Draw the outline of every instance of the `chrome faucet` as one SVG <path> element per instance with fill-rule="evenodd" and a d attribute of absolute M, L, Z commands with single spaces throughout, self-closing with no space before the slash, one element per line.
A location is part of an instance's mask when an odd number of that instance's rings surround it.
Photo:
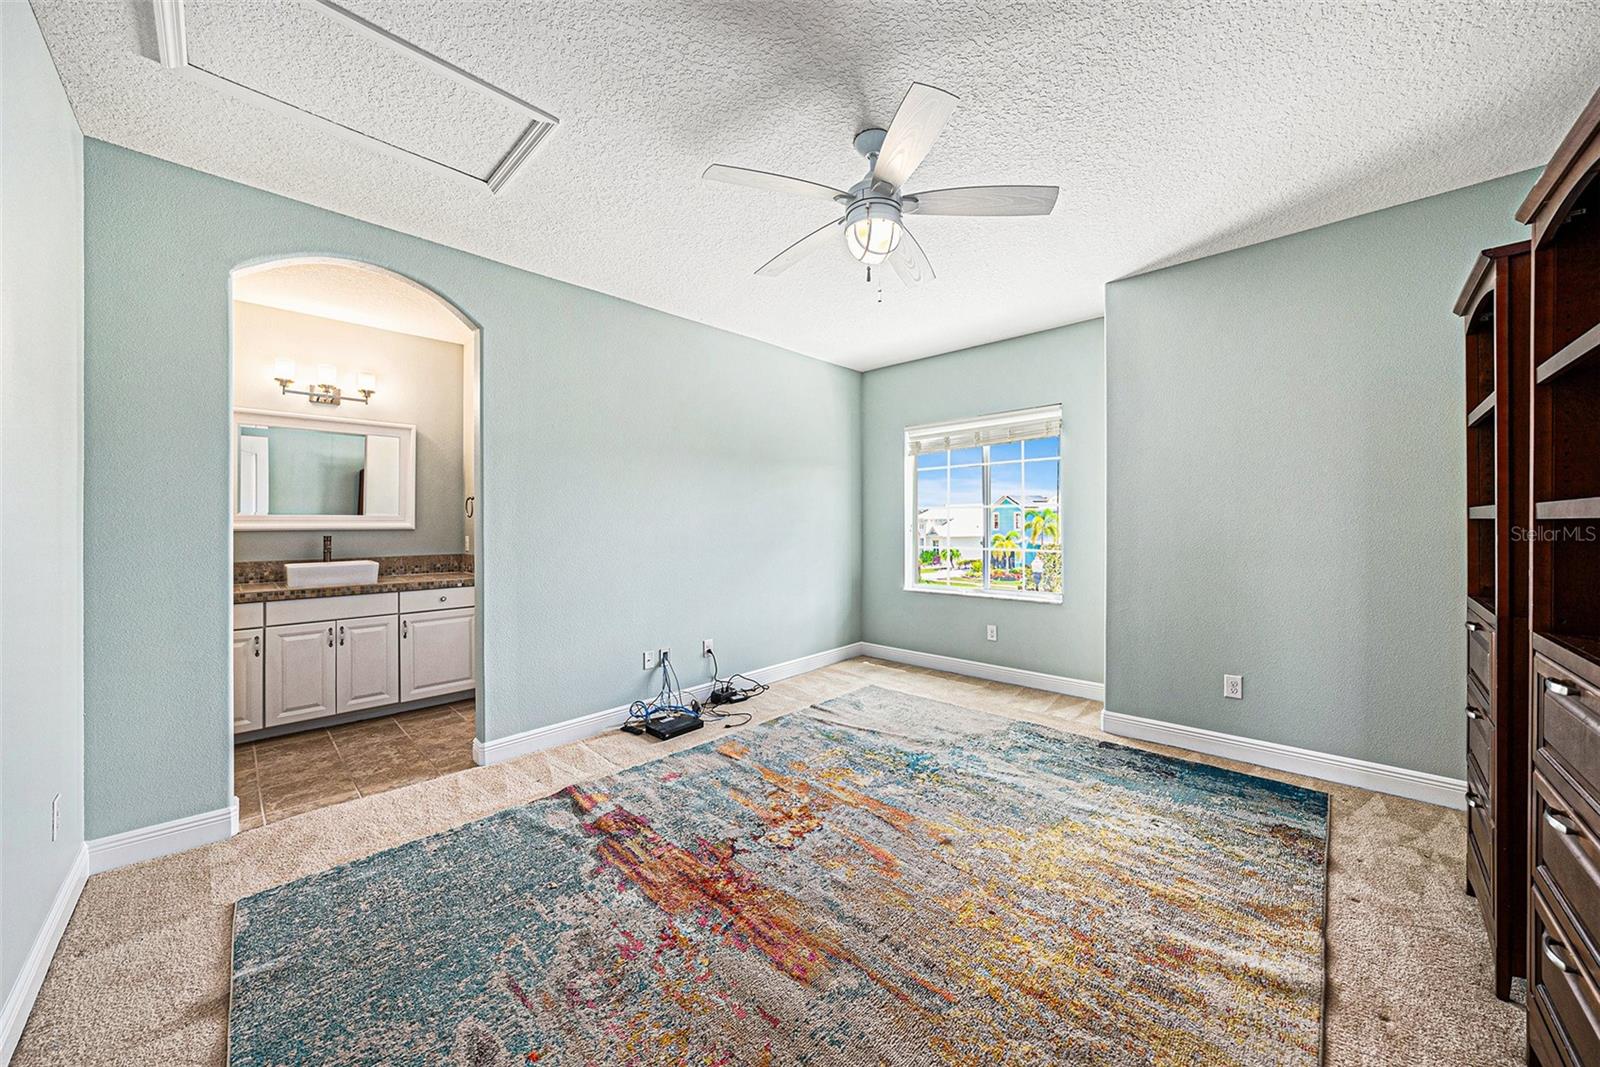
<path fill-rule="evenodd" d="M 332 544 L 333 540 L 332 535 L 323 535 L 322 556 L 323 561 L 333 561 L 333 553 Z"/>

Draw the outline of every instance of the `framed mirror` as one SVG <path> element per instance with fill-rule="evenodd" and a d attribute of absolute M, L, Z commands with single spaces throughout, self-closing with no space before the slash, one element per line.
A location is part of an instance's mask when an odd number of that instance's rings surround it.
<path fill-rule="evenodd" d="M 300 530 L 415 529 L 415 425 L 297 414 L 240 407 L 234 411 L 232 436 L 233 526 L 234 530 Z"/>

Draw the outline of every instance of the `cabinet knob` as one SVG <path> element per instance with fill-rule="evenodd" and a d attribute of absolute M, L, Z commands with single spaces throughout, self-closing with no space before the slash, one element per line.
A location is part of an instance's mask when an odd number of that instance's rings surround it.
<path fill-rule="evenodd" d="M 448 602 L 448 594 L 438 596 L 441 603 Z"/>
<path fill-rule="evenodd" d="M 1562 943 L 1552 940 L 1548 934 L 1542 934 L 1542 948 L 1544 956 L 1563 973 L 1571 973 L 1575 968 L 1565 956 L 1565 947 Z"/>
<path fill-rule="evenodd" d="M 1547 691 L 1553 694 L 1561 696 L 1576 696 L 1573 683 L 1561 680 L 1547 678 L 1544 683 Z"/>
<path fill-rule="evenodd" d="M 259 635 L 255 635 L 252 640 L 253 644 L 254 656 L 259 659 L 261 652 L 261 639 Z"/>
<path fill-rule="evenodd" d="M 1480 628 L 1479 624 L 1468 620 L 1465 624 L 1465 629 L 1469 632 L 1477 632 Z"/>

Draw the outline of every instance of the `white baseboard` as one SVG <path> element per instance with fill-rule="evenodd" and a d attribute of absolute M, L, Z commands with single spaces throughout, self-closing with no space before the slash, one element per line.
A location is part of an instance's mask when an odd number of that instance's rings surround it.
<path fill-rule="evenodd" d="M 485 742 L 474 740 L 472 757 L 480 765 L 488 765 L 591 737 L 620 726 L 626 718 L 629 705 L 623 705 Z M 746 676 L 768 684 L 857 657 L 863 653 L 858 642 L 766 667 L 742 672 Z M 704 698 L 712 685 L 707 682 L 683 690 L 686 696 Z"/>
<path fill-rule="evenodd" d="M 57 892 L 43 925 L 38 932 L 0 1011 L 0 1067 L 8 1063 L 19 1041 L 28 1017 L 58 945 L 88 877 L 90 868 L 87 846 L 80 846 L 73 863 Z"/>
<path fill-rule="evenodd" d="M 936 670 L 1098 701 L 1104 700 L 1104 684 L 1028 670 L 909 650 L 867 642 L 862 642 L 861 655 Z"/>
<path fill-rule="evenodd" d="M 235 796 L 228 807 L 92 840 L 86 843 L 90 874 L 97 874 L 134 863 L 156 858 L 227 839 L 237 833 L 239 800 Z"/>
<path fill-rule="evenodd" d="M 1105 710 L 1102 714 L 1102 729 L 1107 733 L 1223 757 L 1278 770 L 1458 809 L 1465 809 L 1465 781 L 1352 758 Z"/>

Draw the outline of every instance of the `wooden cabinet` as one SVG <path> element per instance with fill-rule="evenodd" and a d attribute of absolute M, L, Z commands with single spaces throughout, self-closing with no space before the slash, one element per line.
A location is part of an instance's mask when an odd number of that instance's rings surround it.
<path fill-rule="evenodd" d="M 258 628 L 233 631 L 232 661 L 233 667 L 233 729 L 235 733 L 259 729 L 264 726 L 263 688 L 264 684 L 263 659 L 264 629 Z"/>
<path fill-rule="evenodd" d="M 1487 249 L 1476 259 L 1454 309 L 1464 321 L 1467 542 L 1465 730 L 1468 794 L 1466 889 L 1478 899 L 1493 950 L 1495 993 L 1509 1000 L 1513 978 L 1525 975 L 1527 721 L 1528 546 L 1522 532 L 1531 527 L 1528 481 L 1529 338 L 1531 259 L 1529 242 Z"/>
<path fill-rule="evenodd" d="M 474 688 L 476 655 L 475 612 L 471 607 L 454 609 L 409 613 L 401 616 L 400 688 L 402 700 L 408 701 L 433 696 L 457 693 Z"/>
<path fill-rule="evenodd" d="M 265 633 L 265 726 L 271 727 L 335 714 L 336 708 L 336 679 L 335 621 L 268 626 Z"/>
<path fill-rule="evenodd" d="M 1526 920 L 1528 1060 L 1537 1067 L 1600 1067 L 1600 956 L 1595 941 L 1600 913 L 1600 708 L 1600 180 L 1600 93 L 1596 93 L 1541 175 L 1516 217 L 1532 227 L 1532 286 L 1530 403 L 1530 495 L 1533 510 L 1528 567 L 1531 723 L 1528 846 L 1531 885 Z"/>
<path fill-rule="evenodd" d="M 389 705 L 400 702 L 399 637 L 399 619 L 395 614 L 357 619 L 340 620 L 337 624 L 335 680 L 337 713 L 344 713 Z"/>

